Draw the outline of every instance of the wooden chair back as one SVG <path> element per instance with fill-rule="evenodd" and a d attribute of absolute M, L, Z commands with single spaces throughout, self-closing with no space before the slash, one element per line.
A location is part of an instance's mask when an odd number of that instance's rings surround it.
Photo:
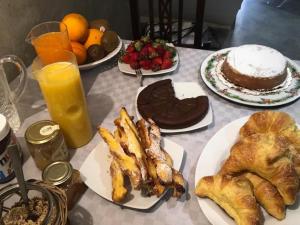
<path fill-rule="evenodd" d="M 191 31 L 195 33 L 194 38 L 194 43 L 190 45 L 184 44 L 182 43 L 183 33 L 183 0 L 178 0 L 178 11 L 177 26 L 176 39 L 174 40 L 172 39 L 174 35 L 173 26 L 173 17 L 172 13 L 174 0 L 148 0 L 149 31 L 151 39 L 157 38 L 155 31 L 155 23 L 154 18 L 155 14 L 154 9 L 155 11 L 154 2 L 158 4 L 158 26 L 159 28 L 158 37 L 169 41 L 174 43 L 175 45 L 180 46 L 198 48 L 202 48 L 202 35 L 203 19 L 205 3 L 205 0 L 197 0 L 196 9 L 196 14 L 193 27 Z M 142 35 L 141 30 L 139 6 L 139 0 L 130 0 L 130 5 L 131 19 L 133 38 L 138 40 Z"/>

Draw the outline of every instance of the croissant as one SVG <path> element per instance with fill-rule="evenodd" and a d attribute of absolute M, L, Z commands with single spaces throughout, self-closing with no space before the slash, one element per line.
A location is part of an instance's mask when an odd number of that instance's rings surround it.
<path fill-rule="evenodd" d="M 267 134 L 254 134 L 239 140 L 232 148 L 229 158 L 225 162 L 220 171 L 221 174 L 228 174 L 232 175 L 247 171 L 255 173 L 271 182 L 278 190 L 286 205 L 291 205 L 295 202 L 297 193 L 299 188 L 299 179 L 290 156 L 289 144 L 286 143 L 286 139 L 271 133 Z"/>
<path fill-rule="evenodd" d="M 258 112 L 251 115 L 249 119 L 245 125 L 241 128 L 239 134 L 241 138 L 242 138 L 258 133 L 273 133 L 281 136 L 286 138 L 288 142 L 292 145 L 291 150 L 291 155 L 294 162 L 294 166 L 296 170 L 298 175 L 300 176 L 300 132 L 295 122 L 291 116 L 284 112 L 268 111 Z"/>
<path fill-rule="evenodd" d="M 288 114 L 284 112 L 272 111 L 263 111 L 252 114 L 246 124 L 241 128 L 239 133 L 240 137 L 246 137 L 253 134 L 258 133 L 268 133 L 272 132 L 281 135 L 285 137 L 289 140 L 291 144 L 293 144 L 297 151 L 300 153 L 300 132 L 295 122 L 292 117 Z"/>
<path fill-rule="evenodd" d="M 241 177 L 233 177 L 226 175 L 225 176 L 219 175 L 209 176 L 201 178 L 198 182 L 195 190 L 195 194 L 199 197 L 207 197 L 213 200 L 225 210 L 235 221 L 239 225 L 257 225 L 262 224 L 262 214 L 260 208 L 257 204 L 253 193 L 251 185 L 248 180 Z"/>
<path fill-rule="evenodd" d="M 285 205 L 283 200 L 281 196 L 275 187 L 268 181 L 252 173 L 245 173 L 243 176 L 249 180 L 252 183 L 254 195 L 256 199 L 264 208 L 268 213 L 274 217 L 279 220 L 281 220 L 285 218 Z"/>

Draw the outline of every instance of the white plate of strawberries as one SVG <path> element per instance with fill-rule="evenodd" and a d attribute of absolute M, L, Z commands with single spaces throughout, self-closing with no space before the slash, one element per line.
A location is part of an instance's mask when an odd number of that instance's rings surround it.
<path fill-rule="evenodd" d="M 176 49 L 172 43 L 168 43 L 163 40 L 157 39 L 153 41 L 148 37 L 142 37 L 140 40 L 136 40 L 125 46 L 125 50 L 118 62 L 118 66 L 120 71 L 127 74 L 136 74 L 136 70 L 140 69 L 143 75 L 158 75 L 166 73 L 173 72 L 177 67 L 179 62 L 179 58 L 178 53 Z"/>

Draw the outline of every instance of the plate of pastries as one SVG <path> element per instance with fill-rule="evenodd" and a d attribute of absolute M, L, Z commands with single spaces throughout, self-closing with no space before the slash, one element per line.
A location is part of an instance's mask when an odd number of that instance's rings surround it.
<path fill-rule="evenodd" d="M 229 100 L 239 103 L 247 105 L 266 107 L 282 105 L 295 101 L 300 96 L 299 91 L 300 87 L 298 84 L 300 80 L 300 69 L 297 64 L 283 55 L 278 51 L 269 47 L 260 45 L 249 44 L 231 48 L 223 49 L 212 54 L 205 59 L 201 66 L 201 78 L 210 89 L 217 94 Z"/>
<path fill-rule="evenodd" d="M 198 161 L 195 177 L 195 193 L 198 197 L 198 201 L 202 210 L 210 222 L 215 225 L 259 225 L 263 224 L 267 225 L 282 224 L 289 225 L 296 224 L 300 221 L 299 194 L 300 159 L 300 131 L 294 119 L 288 114 L 284 112 L 272 111 L 261 111 L 253 114 L 249 117 L 238 119 L 230 123 L 217 132 L 210 140 L 205 147 Z"/>
<path fill-rule="evenodd" d="M 125 108 L 121 108 L 119 115 L 114 121 L 114 130 L 99 126 L 99 133 L 101 140 L 97 147 L 92 151 L 83 164 L 80 171 L 84 178 L 85 184 L 100 196 L 112 202 L 125 207 L 140 209 L 146 209 L 150 208 L 154 205 L 163 197 L 167 190 L 171 190 L 173 197 L 180 198 L 185 192 L 185 180 L 180 171 L 184 153 L 184 149 L 179 145 L 172 141 L 161 137 L 160 128 L 151 120 L 148 124 L 142 119 L 135 122 Z"/>

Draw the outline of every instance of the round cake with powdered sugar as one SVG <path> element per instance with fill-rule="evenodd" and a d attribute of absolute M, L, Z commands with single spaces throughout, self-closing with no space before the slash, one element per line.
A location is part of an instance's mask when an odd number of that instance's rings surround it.
<path fill-rule="evenodd" d="M 269 47 L 264 46 L 260 45 L 244 45 L 239 47 L 234 48 L 229 52 L 225 61 L 222 66 L 222 71 L 225 78 L 229 81 L 234 84 L 248 89 L 255 90 L 270 90 L 281 84 L 286 80 L 287 74 L 287 60 L 281 53 L 276 50 Z"/>

